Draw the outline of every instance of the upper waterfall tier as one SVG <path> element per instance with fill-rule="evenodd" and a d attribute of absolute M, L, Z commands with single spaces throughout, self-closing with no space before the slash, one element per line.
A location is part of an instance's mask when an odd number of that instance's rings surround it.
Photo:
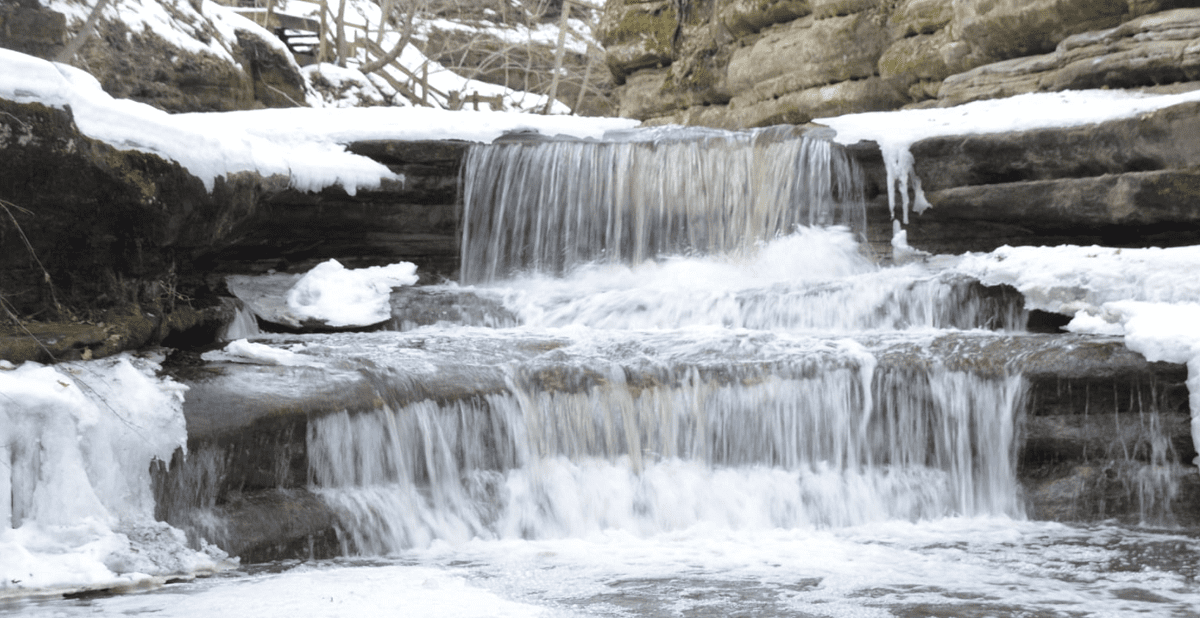
<path fill-rule="evenodd" d="M 506 141 L 472 148 L 464 162 L 462 175 L 463 225 L 461 280 L 469 283 L 490 281 L 524 270 L 560 273 L 582 263 L 601 260 L 638 263 L 662 255 L 734 252 L 793 230 L 797 225 L 844 225 L 859 233 L 866 227 L 861 175 L 855 162 L 823 132 L 799 131 L 793 127 L 776 127 L 748 133 L 674 128 L 606 135 L 605 141 Z"/>

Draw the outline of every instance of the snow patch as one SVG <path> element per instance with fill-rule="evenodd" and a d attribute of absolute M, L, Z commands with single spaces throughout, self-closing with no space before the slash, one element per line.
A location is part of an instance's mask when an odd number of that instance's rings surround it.
<path fill-rule="evenodd" d="M 357 269 L 349 269 L 332 259 L 315 267 L 302 277 L 287 293 L 287 304 L 293 315 L 300 320 L 319 320 L 332 327 L 365 326 L 377 324 L 391 318 L 390 296 L 392 288 L 411 285 L 417 283 L 416 266 L 408 262 Z"/>

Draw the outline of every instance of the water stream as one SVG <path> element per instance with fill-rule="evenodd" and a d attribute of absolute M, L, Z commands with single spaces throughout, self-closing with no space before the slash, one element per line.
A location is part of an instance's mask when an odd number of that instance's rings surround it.
<path fill-rule="evenodd" d="M 859 244 L 865 219 L 856 168 L 827 138 L 788 130 L 745 133 L 657 131 L 600 142 L 513 142 L 473 148 L 463 172 L 464 230 L 461 282 L 423 291 L 459 303 L 439 322 L 398 312 L 390 332 L 258 336 L 254 339 L 300 360 L 281 370 L 301 384 L 311 376 L 356 375 L 374 402 L 310 419 L 304 438 L 307 487 L 334 511 L 342 560 L 274 563 L 143 595 L 19 605 L 30 614 L 216 615 L 226 603 L 256 615 L 567 616 L 1200 616 L 1200 536 L 1193 530 L 1129 526 L 1112 521 L 1073 525 L 1029 519 L 1017 468 L 1030 387 L 1029 360 L 1064 343 L 1025 331 L 1021 296 L 926 264 L 880 268 Z M 1150 461 L 1134 465 L 1132 493 L 1144 495 L 1142 525 L 1164 520 L 1181 469 L 1162 440 Z M 456 384 L 475 394 L 450 394 L 431 384 L 450 374 Z M 196 509 L 212 507 L 216 490 L 199 488 Z M 411 293 L 398 291 L 394 306 L 412 306 Z M 1160 411 L 1149 405 L 1144 416 L 1153 427 Z"/>

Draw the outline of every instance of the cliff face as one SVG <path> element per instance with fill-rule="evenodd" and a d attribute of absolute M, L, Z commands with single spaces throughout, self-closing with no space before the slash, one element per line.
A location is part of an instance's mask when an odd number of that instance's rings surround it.
<path fill-rule="evenodd" d="M 816 117 L 917 106 L 948 105 L 1027 92 L 1083 88 L 1159 86 L 1200 80 L 1200 2 L 1193 0 L 608 0 L 599 35 L 606 48 L 608 66 L 619 84 L 620 114 L 656 124 L 673 123 L 738 128 L 807 122 Z"/>

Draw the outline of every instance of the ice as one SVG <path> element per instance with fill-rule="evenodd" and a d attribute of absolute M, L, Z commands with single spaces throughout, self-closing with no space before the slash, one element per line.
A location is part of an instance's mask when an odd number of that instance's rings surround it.
<path fill-rule="evenodd" d="M 896 196 L 900 197 L 901 220 L 907 225 L 910 202 L 918 214 L 929 206 L 913 168 L 914 161 L 909 147 L 920 140 L 939 136 L 988 134 L 1045 128 L 1079 126 L 1132 116 L 1181 103 L 1200 100 L 1200 90 L 1175 95 L 1149 95 L 1120 90 L 1076 90 L 1052 93 L 1033 93 L 1006 98 L 973 102 L 955 107 L 860 113 L 813 120 L 837 130 L 836 142 L 849 145 L 864 141 L 875 141 L 880 148 L 887 174 L 889 206 L 895 219 Z"/>
<path fill-rule="evenodd" d="M 0 597 L 67 589 L 130 586 L 172 575 L 190 575 L 219 568 L 219 551 L 215 557 L 187 549 L 183 533 L 155 520 L 149 469 L 152 460 L 169 461 L 174 451 L 187 443 L 181 404 L 185 387 L 170 380 L 155 377 L 156 363 L 125 354 L 100 361 L 64 363 L 51 367 L 29 362 L 14 368 L 0 368 L 0 557 Z"/>
<path fill-rule="evenodd" d="M 380 323 L 391 318 L 390 294 L 392 288 L 411 285 L 417 283 L 416 266 L 408 262 L 357 269 L 347 269 L 335 260 L 331 259 L 311 269 L 287 292 L 287 304 L 293 315 L 302 320 L 318 320 L 335 327 L 364 326 Z"/>

